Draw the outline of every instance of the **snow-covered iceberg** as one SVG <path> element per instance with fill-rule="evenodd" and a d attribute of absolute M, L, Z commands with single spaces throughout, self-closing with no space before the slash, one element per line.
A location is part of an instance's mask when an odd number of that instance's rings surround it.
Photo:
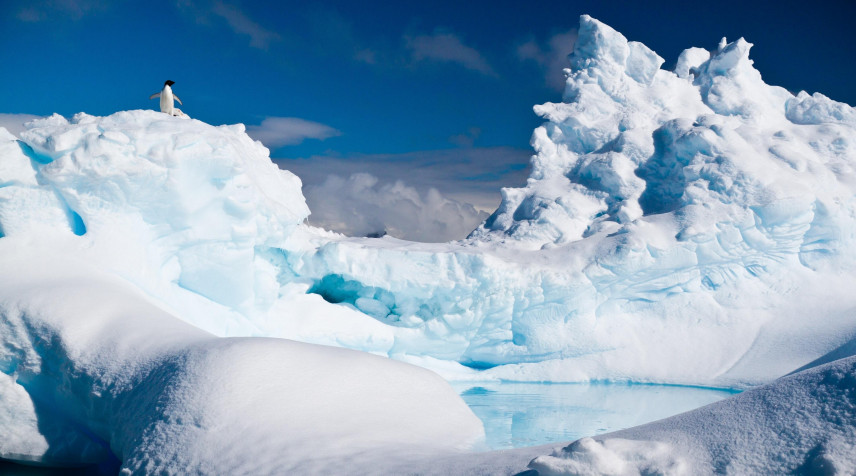
<path fill-rule="evenodd" d="M 260 335 L 250 319 L 276 299 L 279 287 L 273 265 L 263 266 L 271 244 L 283 241 L 308 214 L 297 177 L 272 165 L 264 148 L 244 135 L 242 126 L 216 127 L 143 110 L 100 118 L 78 114 L 71 122 L 54 115 L 26 132 L 27 143 L 2 136 L 0 207 L 0 372 L 0 458 L 42 465 L 69 466 L 95 463 L 117 457 L 128 474 L 217 474 L 332 473 L 345 466 L 362 473 L 382 462 L 471 448 L 483 435 L 482 424 L 446 382 L 428 370 L 360 352 L 263 337 L 217 337 L 201 328 L 223 335 Z"/>
<path fill-rule="evenodd" d="M 397 328 L 392 348 L 363 347 L 395 355 L 418 354 L 479 368 L 494 367 L 478 376 L 520 380 L 563 380 L 615 379 L 734 386 L 764 383 L 822 355 L 856 332 L 854 282 L 854 193 L 856 189 L 856 111 L 819 94 L 793 93 L 765 84 L 753 66 L 747 41 L 724 42 L 712 52 L 693 47 L 681 54 L 674 71 L 661 70 L 662 57 L 594 19 L 582 16 L 563 101 L 534 107 L 548 121 L 533 133 L 532 174 L 525 188 L 504 189 L 500 208 L 467 240 L 444 246 L 415 245 L 386 240 L 349 240 L 320 236 L 294 249 L 296 274 L 314 279 L 310 291 L 357 309 Z"/>
<path fill-rule="evenodd" d="M 0 128 L 0 327 L 0 425 L 17 439 L 0 444 L 0 458 L 42 462 L 92 461 L 103 457 L 107 446 L 131 470 L 184 463 L 232 465 L 225 443 L 193 428 L 248 429 L 247 439 L 295 449 L 308 462 L 341 435 L 352 454 L 371 454 L 358 440 L 378 449 L 399 431 L 379 422 L 376 431 L 360 431 L 358 418 L 338 436 L 322 435 L 318 448 L 306 449 L 289 436 L 269 436 L 292 420 L 314 422 L 303 395 L 308 371 L 322 389 L 365 367 L 377 371 L 343 387 L 337 405 L 353 396 L 368 416 L 378 408 L 364 384 L 400 397 L 387 406 L 405 429 L 421 432 L 399 446 L 461 448 L 478 438 L 481 428 L 459 399 L 432 374 L 386 360 L 270 338 L 277 337 L 366 351 L 431 368 L 449 378 L 554 381 L 622 380 L 740 387 L 767 382 L 828 354 L 856 333 L 856 252 L 856 111 L 845 104 L 764 84 L 748 56 L 750 43 L 723 41 L 716 50 L 686 49 L 671 72 L 661 69 L 663 58 L 596 20 L 582 16 L 563 101 L 534 108 L 547 121 L 533 133 L 533 172 L 525 188 L 504 189 L 500 208 L 467 239 L 447 244 L 412 243 L 394 239 L 350 238 L 304 225 L 308 212 L 296 175 L 276 169 L 263 145 L 248 138 L 242 125 L 216 127 L 151 111 L 126 111 L 100 118 L 81 113 L 68 120 L 57 115 L 30 123 L 18 139 Z M 161 442 L 179 442 L 170 454 L 146 452 Z M 238 417 L 219 420 L 230 404 L 243 405 Z M 227 384 L 222 399 L 210 393 L 216 382 Z M 286 454 L 276 464 L 298 464 Z M 289 396 L 281 406 L 272 394 Z M 124 415 L 142 415 L 127 424 Z"/>

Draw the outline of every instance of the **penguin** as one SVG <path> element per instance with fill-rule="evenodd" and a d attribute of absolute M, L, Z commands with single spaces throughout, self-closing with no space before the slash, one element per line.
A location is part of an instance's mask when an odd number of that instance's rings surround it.
<path fill-rule="evenodd" d="M 160 106 L 161 112 L 174 116 L 182 115 L 181 111 L 175 108 L 174 107 L 174 100 L 183 106 L 183 104 L 179 97 L 173 93 L 171 87 L 174 83 L 174 81 L 168 80 L 164 84 L 163 88 L 161 91 L 150 96 L 150 99 L 160 97 Z"/>

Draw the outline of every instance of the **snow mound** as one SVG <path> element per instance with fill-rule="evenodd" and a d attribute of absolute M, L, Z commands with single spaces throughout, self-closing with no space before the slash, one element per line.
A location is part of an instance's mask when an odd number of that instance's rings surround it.
<path fill-rule="evenodd" d="M 717 403 L 667 419 L 595 438 L 584 438 L 550 455 L 537 457 L 529 465 L 542 476 L 593 474 L 626 475 L 653 474 L 687 475 L 694 474 L 850 474 L 856 466 L 856 427 L 852 419 L 856 411 L 856 357 L 849 357 L 792 375 Z"/>
<path fill-rule="evenodd" d="M 0 458 L 46 465 L 67 466 L 99 462 L 113 451 L 129 474 L 216 474 L 337 473 L 346 464 L 354 474 L 372 468 L 380 461 L 400 461 L 419 455 L 466 449 L 483 436 L 480 422 L 445 381 L 430 371 L 364 353 L 270 338 L 218 338 L 179 321 L 122 279 L 93 268 L 84 262 L 43 249 L 40 254 L 16 253 L 0 242 L 1 269 L 15 271 L 0 276 L 0 370 L 0 434 Z M 51 269 L 50 277 L 40 270 Z"/>

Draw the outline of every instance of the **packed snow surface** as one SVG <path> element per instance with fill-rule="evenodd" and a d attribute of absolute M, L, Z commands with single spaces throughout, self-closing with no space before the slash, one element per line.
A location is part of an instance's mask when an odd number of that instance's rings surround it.
<path fill-rule="evenodd" d="M 364 444 L 381 448 L 402 432 L 385 419 L 375 426 L 350 413 L 372 416 L 380 406 L 401 417 L 400 427 L 422 432 L 398 445 L 465 447 L 482 430 L 458 397 L 431 373 L 375 357 L 267 338 L 284 338 L 366 351 L 432 369 L 453 380 L 635 381 L 741 387 L 765 383 L 826 355 L 855 335 L 856 111 L 846 104 L 765 84 L 749 58 L 750 43 L 722 41 L 714 52 L 692 47 L 681 55 L 673 72 L 661 69 L 663 58 L 587 15 L 582 17 L 562 101 L 534 107 L 546 122 L 533 133 L 532 174 L 524 188 L 504 189 L 499 209 L 466 240 L 445 244 L 350 238 L 305 225 L 308 210 L 296 175 L 277 169 L 264 146 L 248 137 L 242 125 L 217 127 L 152 111 L 123 111 L 103 118 L 80 113 L 69 119 L 56 115 L 29 123 L 19 139 L 0 128 L 0 259 L 3 263 L 0 309 L 0 425 L 16 438 L 0 442 L 0 458 L 61 464 L 101 459 L 107 446 L 133 472 L 184 464 L 252 471 L 232 466 L 238 452 L 272 450 L 246 463 L 296 465 L 292 451 L 272 451 L 275 445 L 296 449 L 308 464 L 344 437 L 352 461 Z M 341 433 L 324 433 L 311 449 L 294 436 L 329 429 L 315 423 L 319 401 L 347 426 Z M 343 379 L 347 382 L 334 400 L 318 390 Z M 371 398 L 367 383 L 379 394 L 402 395 L 391 403 Z M 666 458 L 668 451 L 654 442 L 645 451 Z M 612 442 L 611 452 L 637 451 Z M 345 411 L 350 394 L 358 407 Z"/>

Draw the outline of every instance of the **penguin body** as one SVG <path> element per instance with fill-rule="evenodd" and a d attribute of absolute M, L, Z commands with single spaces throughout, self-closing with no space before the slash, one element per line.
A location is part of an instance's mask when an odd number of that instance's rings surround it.
<path fill-rule="evenodd" d="M 174 116 L 182 115 L 181 111 L 174 107 L 174 101 L 178 101 L 179 104 L 183 105 L 182 101 L 172 92 L 171 85 L 176 83 L 168 79 L 164 84 L 163 89 L 158 93 L 151 95 L 149 99 L 160 98 L 160 106 L 161 112 Z"/>

